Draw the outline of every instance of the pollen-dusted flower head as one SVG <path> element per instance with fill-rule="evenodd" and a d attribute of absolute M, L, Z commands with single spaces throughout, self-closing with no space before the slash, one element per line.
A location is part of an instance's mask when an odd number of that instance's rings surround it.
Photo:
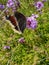
<path fill-rule="evenodd" d="M 27 22 L 26 27 L 28 28 L 35 29 L 37 26 L 37 22 L 35 18 L 33 17 L 35 16 L 32 16 L 27 18 Z"/>
<path fill-rule="evenodd" d="M 35 8 L 36 6 L 37 10 L 41 10 L 44 6 L 44 4 L 40 1 L 39 1 L 35 3 Z"/>

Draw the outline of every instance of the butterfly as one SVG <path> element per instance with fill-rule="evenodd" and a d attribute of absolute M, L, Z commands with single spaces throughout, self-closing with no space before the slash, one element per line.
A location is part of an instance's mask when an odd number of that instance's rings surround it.
<path fill-rule="evenodd" d="M 7 15 L 5 16 L 8 21 L 9 19 L 10 23 L 11 24 L 14 26 L 14 29 L 20 32 L 21 31 L 23 33 L 26 27 L 26 18 L 23 14 L 19 12 L 15 12 L 14 15 Z"/>

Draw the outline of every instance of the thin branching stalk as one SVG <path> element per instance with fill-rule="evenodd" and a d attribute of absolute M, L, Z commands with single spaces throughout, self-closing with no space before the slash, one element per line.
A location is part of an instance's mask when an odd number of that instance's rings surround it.
<path fill-rule="evenodd" d="M 2 16 L 4 12 L 9 8 L 7 6 L 2 12 L 0 15 L 0 18 Z"/>

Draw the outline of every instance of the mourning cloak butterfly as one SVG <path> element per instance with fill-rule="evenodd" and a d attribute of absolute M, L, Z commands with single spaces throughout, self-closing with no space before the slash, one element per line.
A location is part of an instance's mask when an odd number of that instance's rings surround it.
<path fill-rule="evenodd" d="M 19 31 L 20 28 L 20 31 L 23 32 L 26 27 L 26 18 L 23 14 L 19 12 L 15 12 L 14 15 L 15 16 L 10 16 L 12 15 L 8 16 L 6 14 L 6 19 L 11 21 L 9 22 L 13 24 L 11 25 L 14 25 L 15 29 Z M 19 29 L 18 28 L 19 25 Z M 18 25 L 18 26 L 17 27 L 17 25 Z"/>

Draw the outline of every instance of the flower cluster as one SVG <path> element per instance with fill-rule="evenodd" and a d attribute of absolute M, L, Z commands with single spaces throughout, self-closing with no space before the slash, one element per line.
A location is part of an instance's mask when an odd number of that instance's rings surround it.
<path fill-rule="evenodd" d="M 37 23 L 36 18 L 39 16 L 34 14 L 33 14 L 29 17 L 27 17 L 27 22 L 26 27 L 28 28 L 35 29 L 37 27 Z"/>
<path fill-rule="evenodd" d="M 17 0 L 8 0 L 8 1 L 6 5 L 8 8 L 12 8 L 13 11 L 17 11 L 16 10 L 20 5 L 19 1 Z"/>
<path fill-rule="evenodd" d="M 36 18 L 39 16 L 37 15 L 33 14 L 29 17 L 27 17 L 27 20 L 26 27 L 29 28 L 35 29 L 37 27 L 37 23 Z M 6 5 L 8 8 L 12 8 L 12 12 L 13 10 L 15 12 L 18 6 L 20 6 L 20 2 L 17 0 L 8 0 Z M 40 1 L 36 1 L 34 5 L 41 14 L 43 12 L 41 11 L 44 6 L 44 3 L 42 3 L 47 1 L 48 0 L 44 0 Z M 0 9 L 4 9 L 4 5 L 0 5 Z"/>

